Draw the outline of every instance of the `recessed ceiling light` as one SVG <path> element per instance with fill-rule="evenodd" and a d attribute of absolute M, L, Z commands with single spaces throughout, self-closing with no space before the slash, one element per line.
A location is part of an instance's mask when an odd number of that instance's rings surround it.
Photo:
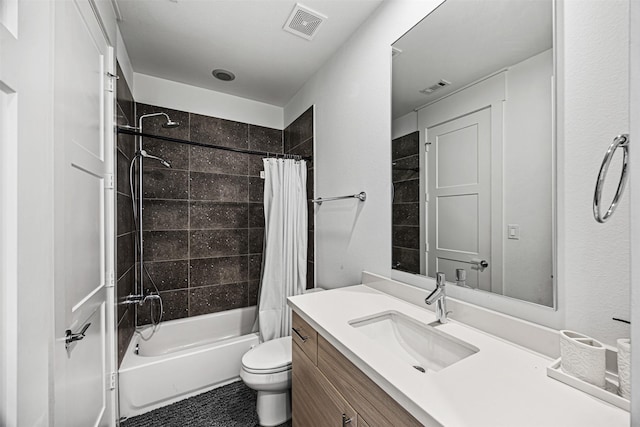
<path fill-rule="evenodd" d="M 212 71 L 212 75 L 216 78 L 223 81 L 231 81 L 235 79 L 235 75 L 231 72 L 227 70 L 221 69 L 216 69 Z"/>

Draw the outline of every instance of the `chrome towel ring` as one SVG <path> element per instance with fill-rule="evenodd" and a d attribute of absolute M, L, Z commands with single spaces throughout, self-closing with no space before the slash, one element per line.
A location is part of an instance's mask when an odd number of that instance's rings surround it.
<path fill-rule="evenodd" d="M 605 223 L 615 211 L 624 191 L 628 176 L 629 160 L 629 144 L 630 140 L 628 134 L 622 134 L 615 137 L 605 154 L 598 176 L 593 201 L 593 212 L 595 220 L 600 223 Z M 620 146 L 623 150 L 623 162 L 621 174 L 616 193 L 610 206 L 604 215 L 601 214 L 600 206 L 602 201 L 602 190 L 609 165 L 615 152 Z"/>

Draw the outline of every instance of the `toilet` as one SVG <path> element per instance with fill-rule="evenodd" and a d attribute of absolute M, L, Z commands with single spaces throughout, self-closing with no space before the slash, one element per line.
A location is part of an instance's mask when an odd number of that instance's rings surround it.
<path fill-rule="evenodd" d="M 240 377 L 248 387 L 257 391 L 257 412 L 260 425 L 266 427 L 280 425 L 291 418 L 291 398 L 290 394 L 292 374 L 292 340 L 291 336 L 274 339 L 260 344 L 250 350 L 242 356 Z M 318 287 L 305 290 L 304 294 L 323 291 L 323 288 Z"/>
<path fill-rule="evenodd" d="M 291 368 L 292 354 L 292 338 L 288 336 L 261 343 L 247 352 L 242 358 L 242 364 L 240 376 L 246 385 L 258 392 L 257 401 L 257 412 L 260 426 L 274 426 L 279 425 L 291 418 L 291 400 L 290 395 L 292 372 Z"/>

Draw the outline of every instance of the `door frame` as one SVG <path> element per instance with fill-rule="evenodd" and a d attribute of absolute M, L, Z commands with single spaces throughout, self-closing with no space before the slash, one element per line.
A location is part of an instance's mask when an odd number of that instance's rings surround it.
<path fill-rule="evenodd" d="M 640 218 L 637 213 L 640 212 L 640 173 L 632 170 L 630 176 L 631 226 L 631 282 L 630 286 L 631 300 L 631 338 L 633 342 L 640 343 L 640 290 Z M 631 144 L 640 144 L 640 2 L 630 0 L 630 71 L 629 76 L 630 82 L 630 136 Z M 640 423 L 640 399 L 636 397 L 631 400 L 631 425 L 636 425 Z M 630 153 L 632 168 L 640 168 L 640 148 L 631 148 Z M 631 355 L 632 372 L 640 372 L 640 351 L 634 351 Z M 633 397 L 640 392 L 640 375 L 631 375 Z"/>
<path fill-rule="evenodd" d="M 54 239 L 52 214 L 53 198 L 53 110 L 52 72 L 53 68 L 53 2 L 14 1 L 7 2 L 7 7 L 0 12 L 0 21 L 12 20 L 11 29 L 1 28 L 0 83 L 4 98 L 1 153 L 2 179 L 0 194 L 0 244 L 2 256 L 0 311 L 0 323 L 3 354 L 0 358 L 0 400 L 0 425 L 51 425 L 53 400 L 51 362 L 53 342 L 53 243 Z"/>

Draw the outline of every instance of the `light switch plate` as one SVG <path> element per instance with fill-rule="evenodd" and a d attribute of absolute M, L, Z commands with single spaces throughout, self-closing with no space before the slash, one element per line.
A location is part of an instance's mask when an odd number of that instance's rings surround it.
<path fill-rule="evenodd" d="M 520 226 L 517 224 L 508 224 L 508 239 L 520 240 Z"/>

